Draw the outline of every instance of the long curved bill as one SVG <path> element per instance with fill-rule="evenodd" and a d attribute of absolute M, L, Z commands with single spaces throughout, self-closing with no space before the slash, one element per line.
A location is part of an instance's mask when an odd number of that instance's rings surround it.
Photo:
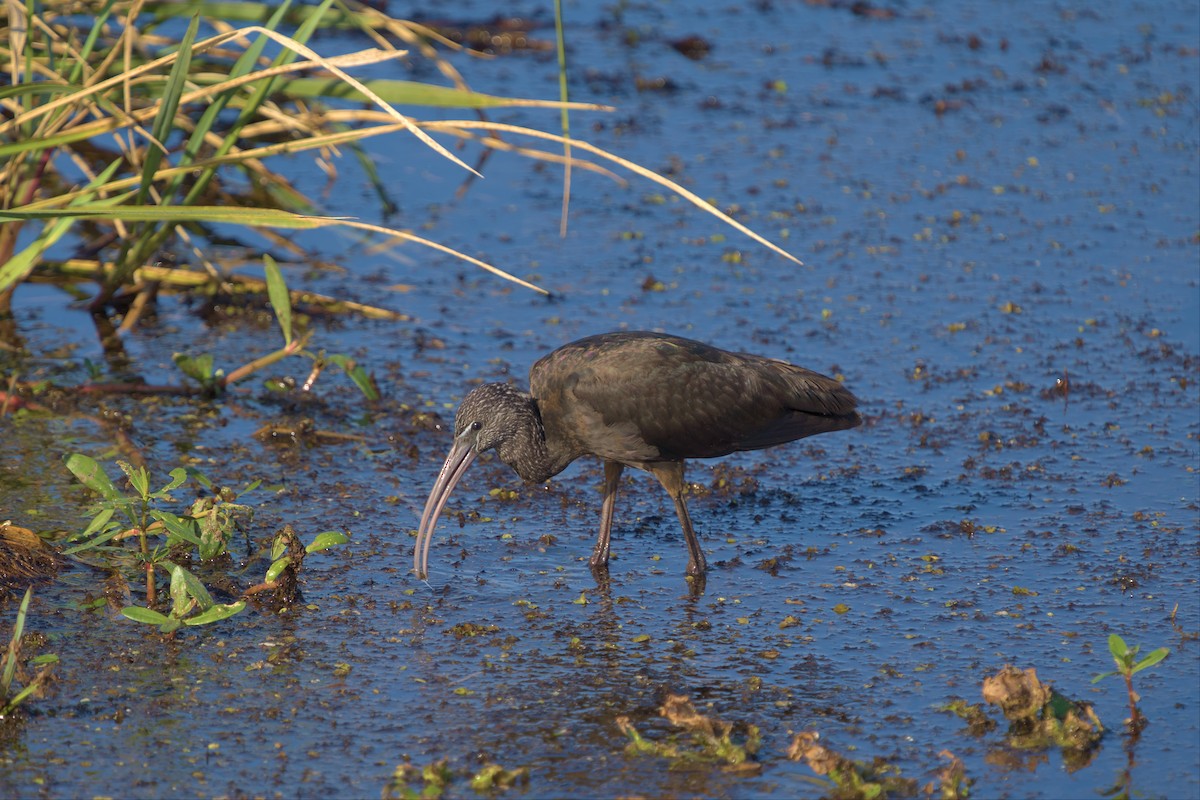
<path fill-rule="evenodd" d="M 451 493 L 477 455 L 471 443 L 456 439 L 442 467 L 425 505 L 419 527 L 414 550 L 414 569 L 418 578 L 424 580 L 427 576 L 428 555 L 433 532 L 439 516 Z"/>

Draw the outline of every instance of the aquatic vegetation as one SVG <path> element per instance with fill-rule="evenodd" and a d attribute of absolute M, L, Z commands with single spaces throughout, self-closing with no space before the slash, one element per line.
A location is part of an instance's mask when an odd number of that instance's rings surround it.
<path fill-rule="evenodd" d="M 805 762 L 816 774 L 825 777 L 824 784 L 827 788 L 827 796 L 841 800 L 872 800 L 890 797 L 911 797 L 918 794 L 919 784 L 915 779 L 903 777 L 897 767 L 881 759 L 876 759 L 870 763 L 851 759 L 819 743 L 820 734 L 814 731 L 805 731 L 796 734 L 787 753 L 789 760 Z M 956 776 L 960 783 L 966 779 Z"/>
<path fill-rule="evenodd" d="M 0 719 L 8 718 L 20 705 L 30 698 L 39 696 L 50 679 L 53 667 L 58 661 L 58 656 L 51 654 L 42 654 L 29 659 L 28 665 L 38 668 L 32 675 L 26 674 L 22 681 L 23 687 L 13 694 L 14 682 L 18 675 L 18 670 L 22 669 L 21 658 L 22 647 L 25 643 L 25 624 L 29 605 L 32 595 L 32 588 L 28 588 L 25 593 L 22 601 L 19 606 L 11 635 L 0 657 Z"/>
<path fill-rule="evenodd" d="M 1066 768 L 1072 772 L 1090 763 L 1105 732 L 1103 725 L 1090 704 L 1072 700 L 1054 691 L 1052 687 L 1039 681 L 1035 668 L 1022 669 L 1007 666 L 998 673 L 984 680 L 982 690 L 984 701 L 999 707 L 1010 724 L 1006 739 L 1009 746 L 1021 750 L 1041 750 L 1054 748 L 1061 750 Z"/>
<path fill-rule="evenodd" d="M 254 481 L 239 491 L 215 487 L 200 471 L 181 467 L 171 470 L 169 481 L 157 489 L 151 489 L 149 474 L 144 466 L 135 467 L 124 461 L 117 462 L 135 494 L 127 495 L 120 491 L 97 461 L 86 455 L 74 454 L 66 459 L 66 467 L 88 488 L 100 495 L 101 500 L 92 507 L 90 523 L 70 540 L 81 542 L 62 552 L 79 558 L 81 553 L 93 551 L 88 557 L 100 556 L 103 566 L 131 567 L 143 570 L 145 577 L 145 597 L 148 605 L 154 605 L 157 597 L 155 571 L 159 566 L 172 575 L 178 565 L 170 562 L 172 556 L 194 548 L 200 561 L 211 560 L 224 553 L 232 534 L 252 519 L 253 509 L 236 501 L 259 486 L 262 481 Z M 185 483 L 190 477 L 211 493 L 194 501 L 183 514 L 177 514 L 163 507 L 174 500 L 171 493 Z M 138 550 L 134 557 L 120 543 L 131 538 L 137 540 Z M 204 604 L 203 598 L 193 597 L 199 603 Z"/>
<path fill-rule="evenodd" d="M 450 768 L 445 758 L 421 768 L 405 763 L 398 765 L 381 793 L 383 800 L 433 800 L 442 796 L 456 779 L 456 772 Z M 457 777 L 466 779 L 471 789 L 479 794 L 489 794 L 521 784 L 527 783 L 529 779 L 529 769 L 525 767 L 509 769 L 490 761 L 474 773 L 465 773 Z"/>
<path fill-rule="evenodd" d="M 760 766 L 753 760 L 762 740 L 757 726 L 748 725 L 740 742 L 733 738 L 734 724 L 698 712 L 687 696 L 668 694 L 659 710 L 660 716 L 691 735 L 690 744 L 681 744 L 673 738 L 662 742 L 643 737 L 627 716 L 621 715 L 615 719 L 618 730 L 628 738 L 626 751 L 632 754 L 652 756 L 671 759 L 675 767 L 691 762 L 720 763 L 727 771 L 756 772 Z"/>
<path fill-rule="evenodd" d="M 1137 735 L 1148 722 L 1137 706 L 1140 697 L 1133 687 L 1133 675 L 1159 663 L 1169 655 L 1169 648 L 1163 647 L 1158 648 L 1139 659 L 1137 657 L 1140 650 L 1139 644 L 1130 648 L 1121 636 L 1112 633 L 1108 639 L 1108 648 L 1118 669 L 1093 676 L 1092 683 L 1094 684 L 1110 676 L 1120 675 L 1124 678 L 1130 709 L 1130 717 L 1125 721 L 1131 732 Z"/>

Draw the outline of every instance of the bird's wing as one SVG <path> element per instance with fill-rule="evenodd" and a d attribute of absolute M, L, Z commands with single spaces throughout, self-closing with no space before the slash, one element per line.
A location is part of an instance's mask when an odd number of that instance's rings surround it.
<path fill-rule="evenodd" d="M 538 362 L 531 373 L 531 385 L 545 416 L 557 417 L 566 436 L 574 436 L 583 450 L 626 463 L 718 456 L 739 450 L 757 449 L 857 424 L 853 396 L 836 381 L 792 365 L 755 356 L 729 353 L 693 341 L 662 336 L 625 338 L 594 337 L 563 348 Z"/>

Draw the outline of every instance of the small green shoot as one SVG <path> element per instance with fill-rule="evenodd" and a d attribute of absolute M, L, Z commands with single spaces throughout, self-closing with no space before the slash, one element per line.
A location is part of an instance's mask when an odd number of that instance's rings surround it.
<path fill-rule="evenodd" d="M 133 606 L 122 609 L 121 614 L 134 621 L 157 625 L 161 633 L 170 634 L 183 625 L 198 626 L 223 620 L 240 612 L 245 606 L 245 601 L 240 600 L 230 605 L 216 604 L 208 591 L 196 577 L 178 565 L 171 565 L 170 593 L 172 600 L 170 614 L 166 615 L 149 608 Z"/>
<path fill-rule="evenodd" d="M 39 692 L 48 679 L 52 665 L 58 662 L 57 656 L 47 654 L 31 659 L 30 663 L 36 665 L 40 668 L 19 692 L 11 694 L 17 671 L 27 614 L 32 595 L 32 586 L 25 593 L 22 601 L 19 606 L 12 634 L 0 658 L 0 719 L 6 718 L 26 700 L 32 695 Z"/>
<path fill-rule="evenodd" d="M 1147 720 L 1141 713 L 1137 705 L 1140 697 L 1133 687 L 1133 675 L 1159 663 L 1169 655 L 1169 648 L 1161 647 L 1149 653 L 1139 660 L 1137 657 L 1140 650 L 1139 644 L 1131 648 L 1118 634 L 1110 634 L 1108 641 L 1109 649 L 1117 669 L 1094 676 L 1091 683 L 1095 684 L 1108 677 L 1119 675 L 1123 677 L 1125 681 L 1131 713 L 1129 718 L 1126 722 L 1131 732 L 1136 735 L 1145 727 Z"/>

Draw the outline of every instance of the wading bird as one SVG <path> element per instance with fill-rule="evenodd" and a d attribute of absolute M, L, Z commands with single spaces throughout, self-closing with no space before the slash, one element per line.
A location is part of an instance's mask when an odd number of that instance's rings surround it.
<path fill-rule="evenodd" d="M 619 479 L 626 465 L 653 473 L 673 500 L 689 552 L 687 574 L 702 577 L 707 563 L 685 505 L 684 459 L 720 457 L 734 452 L 761 449 L 817 434 L 852 428 L 860 424 L 856 398 L 836 380 L 783 361 L 727 351 L 684 338 L 649 332 L 618 332 L 592 336 L 567 344 L 537 361 L 530 371 L 530 393 L 502 383 L 483 384 L 467 394 L 456 413 L 453 444 L 424 508 L 416 540 L 414 567 L 419 578 L 426 578 L 431 534 L 451 492 L 478 454 L 492 449 L 528 483 L 545 482 L 582 455 L 595 455 L 603 461 L 605 480 L 599 534 L 589 562 L 594 571 L 608 568 L 610 534 Z"/>

